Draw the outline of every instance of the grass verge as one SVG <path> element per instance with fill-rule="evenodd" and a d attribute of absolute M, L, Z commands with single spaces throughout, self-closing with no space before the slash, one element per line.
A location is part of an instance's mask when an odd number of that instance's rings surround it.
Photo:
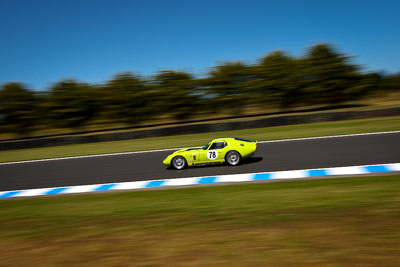
<path fill-rule="evenodd" d="M 0 151 L 0 162 L 8 162 L 50 158 L 111 153 L 134 151 L 194 146 L 202 145 L 217 137 L 230 136 L 237 136 L 261 141 L 321 136 L 375 132 L 400 130 L 400 116 L 395 117 L 372 119 L 355 120 L 335 122 L 318 123 L 298 125 L 250 129 L 231 131 L 196 134 L 140 139 L 87 144 L 73 145 L 51 147 L 5 151 Z"/>
<path fill-rule="evenodd" d="M 89 265 L 110 266 L 216 266 L 229 264 L 235 266 L 398 266 L 400 262 L 400 175 L 338 178 L 316 180 L 206 187 L 199 187 L 180 189 L 80 195 L 58 197 L 8 200 L 0 202 L 0 262 L 6 266 L 85 266 Z"/>

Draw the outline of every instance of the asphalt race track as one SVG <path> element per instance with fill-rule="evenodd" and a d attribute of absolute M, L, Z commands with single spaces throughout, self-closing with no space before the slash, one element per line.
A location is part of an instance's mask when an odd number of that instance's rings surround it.
<path fill-rule="evenodd" d="M 255 156 L 241 165 L 233 167 L 223 166 L 195 167 L 179 171 L 168 169 L 162 164 L 162 160 L 173 151 L 166 151 L 94 157 L 32 162 L 0 165 L 0 191 L 94 184 L 177 178 L 219 175 L 305 169 L 389 163 L 400 163 L 400 133 L 380 134 L 304 140 L 267 143 L 259 144 Z"/>

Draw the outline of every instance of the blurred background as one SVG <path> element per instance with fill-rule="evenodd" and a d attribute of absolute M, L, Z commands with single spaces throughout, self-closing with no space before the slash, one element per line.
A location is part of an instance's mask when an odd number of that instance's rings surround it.
<path fill-rule="evenodd" d="M 358 101 L 368 99 L 367 103 L 399 99 L 400 83 L 397 27 L 399 20 L 395 11 L 398 7 L 397 1 L 308 1 L 304 2 L 292 1 L 277 2 L 273 1 L 205 1 L 201 4 L 184 1 L 67 1 L 60 5 L 51 1 L 1 1 L 1 31 L 2 41 L 0 47 L 1 62 L 0 71 L 0 138 L 5 139 L 47 134 L 60 134 L 73 131 L 137 125 L 145 123 L 178 121 L 227 115 L 231 116 L 262 113 L 266 111 L 282 112 L 304 108 L 335 108 L 366 104 Z"/>
<path fill-rule="evenodd" d="M 197 77 L 192 73 L 173 70 L 164 70 L 151 77 L 142 77 L 129 72 L 119 73 L 103 84 L 93 84 L 70 79 L 59 81 L 46 90 L 29 90 L 25 84 L 20 82 L 9 82 L 2 84 L 0 94 L 0 131 L 7 136 L 25 136 L 36 134 L 61 131 L 103 128 L 114 126 L 135 125 L 152 122 L 169 121 L 180 121 L 195 118 L 210 118 L 220 115 L 238 115 L 260 113 L 273 110 L 280 112 L 302 108 L 334 109 L 361 105 L 358 101 L 367 99 L 379 101 L 379 97 L 390 95 L 399 99 L 400 87 L 400 74 L 386 74 L 361 71 L 359 66 L 351 63 L 350 57 L 338 51 L 330 44 L 319 44 L 309 48 L 304 56 L 294 57 L 283 51 L 272 52 L 263 58 L 256 64 L 245 64 L 241 62 L 227 62 L 213 67 L 209 73 L 203 77 Z"/>

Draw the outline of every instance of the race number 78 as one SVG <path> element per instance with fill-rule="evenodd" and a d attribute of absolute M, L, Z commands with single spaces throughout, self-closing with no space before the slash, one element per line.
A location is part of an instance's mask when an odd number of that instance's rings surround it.
<path fill-rule="evenodd" d="M 208 151 L 208 157 L 210 160 L 214 160 L 217 159 L 218 155 L 218 152 L 216 151 Z"/>

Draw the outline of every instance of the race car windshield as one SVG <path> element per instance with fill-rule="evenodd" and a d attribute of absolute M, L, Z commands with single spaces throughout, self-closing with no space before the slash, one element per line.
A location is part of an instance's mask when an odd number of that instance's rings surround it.
<path fill-rule="evenodd" d="M 205 150 L 209 147 L 210 143 L 209 143 L 202 148 L 204 150 Z"/>

